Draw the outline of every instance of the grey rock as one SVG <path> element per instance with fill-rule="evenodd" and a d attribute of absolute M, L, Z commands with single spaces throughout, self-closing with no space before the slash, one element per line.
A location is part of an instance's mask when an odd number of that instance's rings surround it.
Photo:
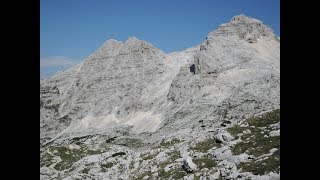
<path fill-rule="evenodd" d="M 213 156 L 218 160 L 222 160 L 230 158 L 232 155 L 232 153 L 229 147 L 227 146 L 223 146 L 223 147 L 216 149 L 213 151 Z"/>
<path fill-rule="evenodd" d="M 160 152 L 156 157 L 156 161 L 160 163 L 161 162 L 163 162 L 167 160 L 166 153 L 164 152 Z"/>
<path fill-rule="evenodd" d="M 221 176 L 225 178 L 229 176 L 234 174 L 237 170 L 237 168 L 235 164 L 235 163 L 228 162 L 227 160 L 224 160 L 218 163 L 218 165 L 220 170 Z"/>
<path fill-rule="evenodd" d="M 74 180 L 74 178 L 70 176 L 68 176 L 62 179 L 63 180 Z"/>
<path fill-rule="evenodd" d="M 158 167 L 157 166 L 153 166 L 152 168 L 151 166 L 151 173 L 155 173 L 158 172 Z"/>
<path fill-rule="evenodd" d="M 209 175 L 209 180 L 216 180 L 220 178 L 220 171 L 218 171 L 213 174 Z"/>
<path fill-rule="evenodd" d="M 193 180 L 194 178 L 194 174 L 192 174 L 188 176 L 184 176 L 183 179 L 184 180 Z"/>
<path fill-rule="evenodd" d="M 233 140 L 234 140 L 234 138 L 231 134 L 224 130 L 220 132 L 215 136 L 215 138 L 223 143 L 227 143 Z"/>
<path fill-rule="evenodd" d="M 274 130 L 269 133 L 269 136 L 273 137 L 274 136 L 280 136 L 280 129 L 276 130 Z"/>
<path fill-rule="evenodd" d="M 187 172 L 192 172 L 196 170 L 197 169 L 197 165 L 196 164 L 192 162 L 192 158 L 189 156 L 185 157 L 185 158 L 183 162 L 183 166 L 182 164 L 183 169 Z"/>
<path fill-rule="evenodd" d="M 253 156 L 251 155 L 249 155 L 245 153 L 243 153 L 243 154 L 231 156 L 229 159 L 229 161 L 234 163 L 237 164 L 241 163 L 242 162 L 246 162 L 250 161 L 249 158 L 251 158 L 252 160 Z"/>
<path fill-rule="evenodd" d="M 280 129 L 280 122 L 276 122 L 278 123 L 272 124 L 270 126 L 273 130 L 277 130 Z"/>

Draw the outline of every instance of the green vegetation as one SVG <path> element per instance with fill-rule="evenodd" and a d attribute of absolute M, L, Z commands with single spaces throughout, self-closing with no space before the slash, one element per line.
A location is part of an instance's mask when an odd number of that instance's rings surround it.
<path fill-rule="evenodd" d="M 178 167 L 180 168 L 171 169 L 170 171 L 166 172 L 165 172 L 163 168 L 159 170 L 158 175 L 159 179 L 169 179 L 171 176 L 171 179 L 182 179 L 185 175 L 186 177 L 187 173 L 186 171 L 181 168 L 183 167 Z"/>
<path fill-rule="evenodd" d="M 216 167 L 217 165 L 216 161 L 214 160 L 212 155 L 210 154 L 206 154 L 208 155 L 203 156 L 200 158 L 196 158 L 192 161 L 199 167 L 197 168 L 202 169 L 206 168 L 211 169 L 212 167 Z"/>
<path fill-rule="evenodd" d="M 279 122 L 280 120 L 280 110 L 278 109 L 264 114 L 260 117 L 252 117 L 246 120 L 250 126 L 262 127 Z"/>
<path fill-rule="evenodd" d="M 52 154 L 46 153 L 42 156 L 40 156 L 40 164 L 41 168 L 43 166 L 49 166 L 55 162 L 52 162 L 54 156 L 50 155 Z"/>
<path fill-rule="evenodd" d="M 173 151 L 169 153 L 168 154 L 168 155 L 171 161 L 174 162 L 175 160 L 180 158 L 180 152 L 178 151 Z"/>
<path fill-rule="evenodd" d="M 49 166 L 55 162 L 52 162 L 53 158 L 55 156 L 59 156 L 61 158 L 61 162 L 57 163 L 54 167 L 56 170 L 60 170 L 69 169 L 73 164 L 74 163 L 79 160 L 86 156 L 91 155 L 103 153 L 101 151 L 97 150 L 90 150 L 83 147 L 81 147 L 78 149 L 69 149 L 68 147 L 62 146 L 51 146 L 53 147 L 49 147 L 49 151 L 54 155 L 54 156 L 51 155 L 49 153 L 45 153 L 41 158 L 40 163 L 41 166 Z"/>
<path fill-rule="evenodd" d="M 180 140 L 176 138 L 173 139 L 168 141 L 163 140 L 160 144 L 159 147 L 163 147 L 166 148 L 174 145 L 175 144 L 180 142 Z"/>
<path fill-rule="evenodd" d="M 271 172 L 275 172 L 279 173 L 280 169 L 280 152 L 279 150 L 277 151 L 267 159 L 260 161 L 255 161 L 248 163 L 240 163 L 238 166 L 238 168 L 242 168 L 242 171 L 249 172 L 253 172 L 251 173 L 258 175 L 262 175 Z"/>
<path fill-rule="evenodd" d="M 143 146 L 144 143 L 139 139 L 129 138 L 121 138 L 123 139 L 118 139 L 118 141 L 116 142 L 114 142 L 114 144 L 126 146 L 136 148 Z"/>
<path fill-rule="evenodd" d="M 249 128 L 245 127 L 240 127 L 239 125 L 235 125 L 233 126 L 228 128 L 227 130 L 230 134 L 236 138 L 238 138 L 238 134 L 243 132 L 245 130 Z"/>
<path fill-rule="evenodd" d="M 205 139 L 207 140 L 198 143 L 193 147 L 189 147 L 189 150 L 197 151 L 200 152 L 205 153 L 210 149 L 214 147 L 220 147 L 222 146 L 213 139 Z"/>
<path fill-rule="evenodd" d="M 241 137 L 243 141 L 237 144 L 233 147 L 232 148 L 233 153 L 238 155 L 243 153 L 246 151 L 247 154 L 255 155 L 253 156 L 257 157 L 263 154 L 269 153 L 269 150 L 273 148 L 278 148 L 279 150 L 280 144 L 280 138 L 279 136 L 269 137 L 265 137 L 265 134 L 269 133 L 268 132 L 256 127 L 267 127 L 271 124 L 272 124 L 276 123 L 280 121 L 280 110 L 275 110 L 264 114 L 259 117 L 252 117 L 246 120 L 248 123 L 250 125 L 249 127 L 241 127 L 236 125 L 227 129 L 234 137 L 245 130 L 249 130 L 252 132 Z M 255 126 L 254 128 L 250 127 L 251 126 Z"/>
<path fill-rule="evenodd" d="M 245 153 L 253 155 L 256 157 L 260 156 L 261 155 L 269 153 L 269 150 L 273 149 L 271 148 L 275 148 L 279 149 L 280 143 L 280 138 L 279 136 L 271 137 L 263 137 L 259 136 L 261 137 L 255 137 L 248 141 L 241 142 L 237 144 L 233 147 L 232 148 L 233 153 L 238 155 L 244 153 L 247 149 L 247 152 Z"/>
<path fill-rule="evenodd" d="M 233 126 L 233 127 L 227 129 L 234 137 L 245 130 L 250 130 L 251 133 L 240 136 L 243 141 L 231 147 L 233 154 L 238 155 L 244 153 L 244 152 L 250 155 L 252 155 L 256 158 L 264 154 L 268 154 L 272 148 L 276 148 L 278 149 L 275 153 L 268 158 L 261 161 L 254 160 L 251 162 L 241 163 L 237 166 L 243 170 L 243 171 L 261 175 L 271 172 L 271 171 L 278 172 L 280 171 L 280 137 L 276 136 L 270 137 L 264 135 L 269 133 L 270 131 L 269 125 L 276 123 L 280 121 L 280 110 L 278 109 L 264 114 L 259 117 L 251 117 L 246 120 L 250 126 L 248 127 Z M 254 125 L 256 127 L 250 127 Z M 263 131 L 263 126 L 265 128 Z"/>
<path fill-rule="evenodd" d="M 149 176 L 150 179 L 152 176 L 151 171 L 147 171 L 145 172 L 137 177 L 138 178 L 134 177 L 133 176 L 133 180 L 140 180 L 144 178 L 142 177 Z"/>
<path fill-rule="evenodd" d="M 129 169 L 134 169 L 134 161 L 131 161 L 129 165 Z"/>
<path fill-rule="evenodd" d="M 145 157 L 143 154 L 142 159 L 145 160 L 149 160 L 154 158 L 154 155 L 148 154 L 150 155 L 146 155 L 145 153 Z"/>
<path fill-rule="evenodd" d="M 183 170 L 181 166 L 174 168 L 167 172 L 164 171 L 164 169 L 167 165 L 172 164 L 174 164 L 171 166 L 174 166 L 175 160 L 179 158 L 180 158 L 180 152 L 175 150 L 176 151 L 174 151 L 167 153 L 168 157 L 168 160 L 164 162 L 160 163 L 158 167 L 159 167 L 158 175 L 159 179 L 169 179 L 170 177 L 173 179 L 180 179 L 184 177 L 184 176 L 188 174 Z"/>

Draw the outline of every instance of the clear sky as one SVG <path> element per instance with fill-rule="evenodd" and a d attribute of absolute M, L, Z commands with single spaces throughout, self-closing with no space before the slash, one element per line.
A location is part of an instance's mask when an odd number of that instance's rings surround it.
<path fill-rule="evenodd" d="M 185 49 L 200 44 L 205 38 L 208 33 L 216 29 L 220 24 L 229 22 L 232 17 L 236 15 L 243 14 L 260 20 L 273 29 L 276 35 L 280 36 L 280 0 L 40 0 L 40 69 L 41 75 L 51 75 L 58 70 L 62 70 L 71 66 L 81 61 L 96 50 L 106 40 L 112 38 L 120 41 L 124 41 L 133 35 L 139 39 L 147 41 L 167 53 Z"/>

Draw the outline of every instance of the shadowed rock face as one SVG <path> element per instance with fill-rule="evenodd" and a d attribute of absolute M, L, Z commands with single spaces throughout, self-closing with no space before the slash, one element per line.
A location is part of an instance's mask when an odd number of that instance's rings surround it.
<path fill-rule="evenodd" d="M 221 143 L 222 149 L 228 149 L 233 140 L 222 128 L 228 128 L 244 121 L 251 116 L 279 108 L 280 76 L 280 39 L 273 34 L 272 29 L 265 25 L 261 21 L 242 15 L 232 17 L 230 22 L 222 25 L 216 30 L 208 34 L 206 40 L 198 46 L 193 47 L 180 52 L 166 54 L 149 43 L 133 37 L 122 43 L 116 40 L 108 40 L 96 51 L 75 67 L 40 81 L 40 119 L 42 178 L 56 178 L 61 170 L 68 169 L 68 174 L 65 170 L 62 176 L 83 177 L 88 174 L 92 178 L 109 178 L 122 176 L 126 178 L 134 175 L 140 177 L 144 175 L 154 177 L 154 173 L 158 173 L 159 178 L 166 179 L 170 177 L 179 178 L 173 175 L 190 176 L 179 171 L 184 160 L 174 161 L 178 156 L 189 152 L 194 138 L 201 143 L 214 138 Z M 211 168 L 204 177 L 232 177 L 239 173 L 236 167 L 239 158 L 250 157 L 246 153 L 230 159 L 232 155 L 231 151 L 223 158 L 211 157 L 209 148 L 207 154 L 199 156 L 194 162 L 199 167 L 206 166 L 198 163 L 202 160 Z M 149 152 L 155 156 L 164 151 L 163 158 L 167 164 L 166 171 L 162 171 L 163 162 L 158 161 L 154 157 L 154 165 L 141 155 L 145 152 Z M 69 159 L 62 155 L 65 150 L 60 147 L 65 147 L 70 151 L 83 154 Z M 170 142 L 180 138 L 177 148 L 179 152 L 169 150 Z M 132 169 L 124 173 L 120 170 L 122 166 L 128 166 L 132 163 Z M 279 137 L 279 128 L 276 132 L 267 132 L 274 137 Z M 227 173 L 223 164 L 233 167 Z M 143 168 L 153 166 L 152 173 Z M 240 176 L 253 178 L 249 173 Z M 126 160 L 118 152 L 125 152 Z M 144 158 L 145 163 L 139 162 L 139 158 Z M 221 171 L 220 175 L 216 173 L 217 168 Z M 230 122 L 220 127 L 226 121 Z M 87 165 L 90 160 L 93 164 Z M 101 157 L 94 156 L 99 153 Z M 75 169 L 70 169 L 73 164 Z M 213 160 L 220 163 L 215 164 Z"/>

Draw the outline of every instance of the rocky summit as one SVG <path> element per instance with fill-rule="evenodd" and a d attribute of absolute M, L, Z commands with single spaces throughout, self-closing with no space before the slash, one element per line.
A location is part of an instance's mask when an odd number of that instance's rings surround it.
<path fill-rule="evenodd" d="M 40 179 L 198 179 L 280 179 L 280 37 L 274 35 L 272 29 L 258 20 L 244 15 L 238 15 L 208 34 L 205 40 L 201 44 L 182 51 L 167 54 L 147 42 L 131 37 L 123 43 L 113 39 L 108 40 L 97 50 L 77 65 L 65 71 L 40 81 Z"/>

